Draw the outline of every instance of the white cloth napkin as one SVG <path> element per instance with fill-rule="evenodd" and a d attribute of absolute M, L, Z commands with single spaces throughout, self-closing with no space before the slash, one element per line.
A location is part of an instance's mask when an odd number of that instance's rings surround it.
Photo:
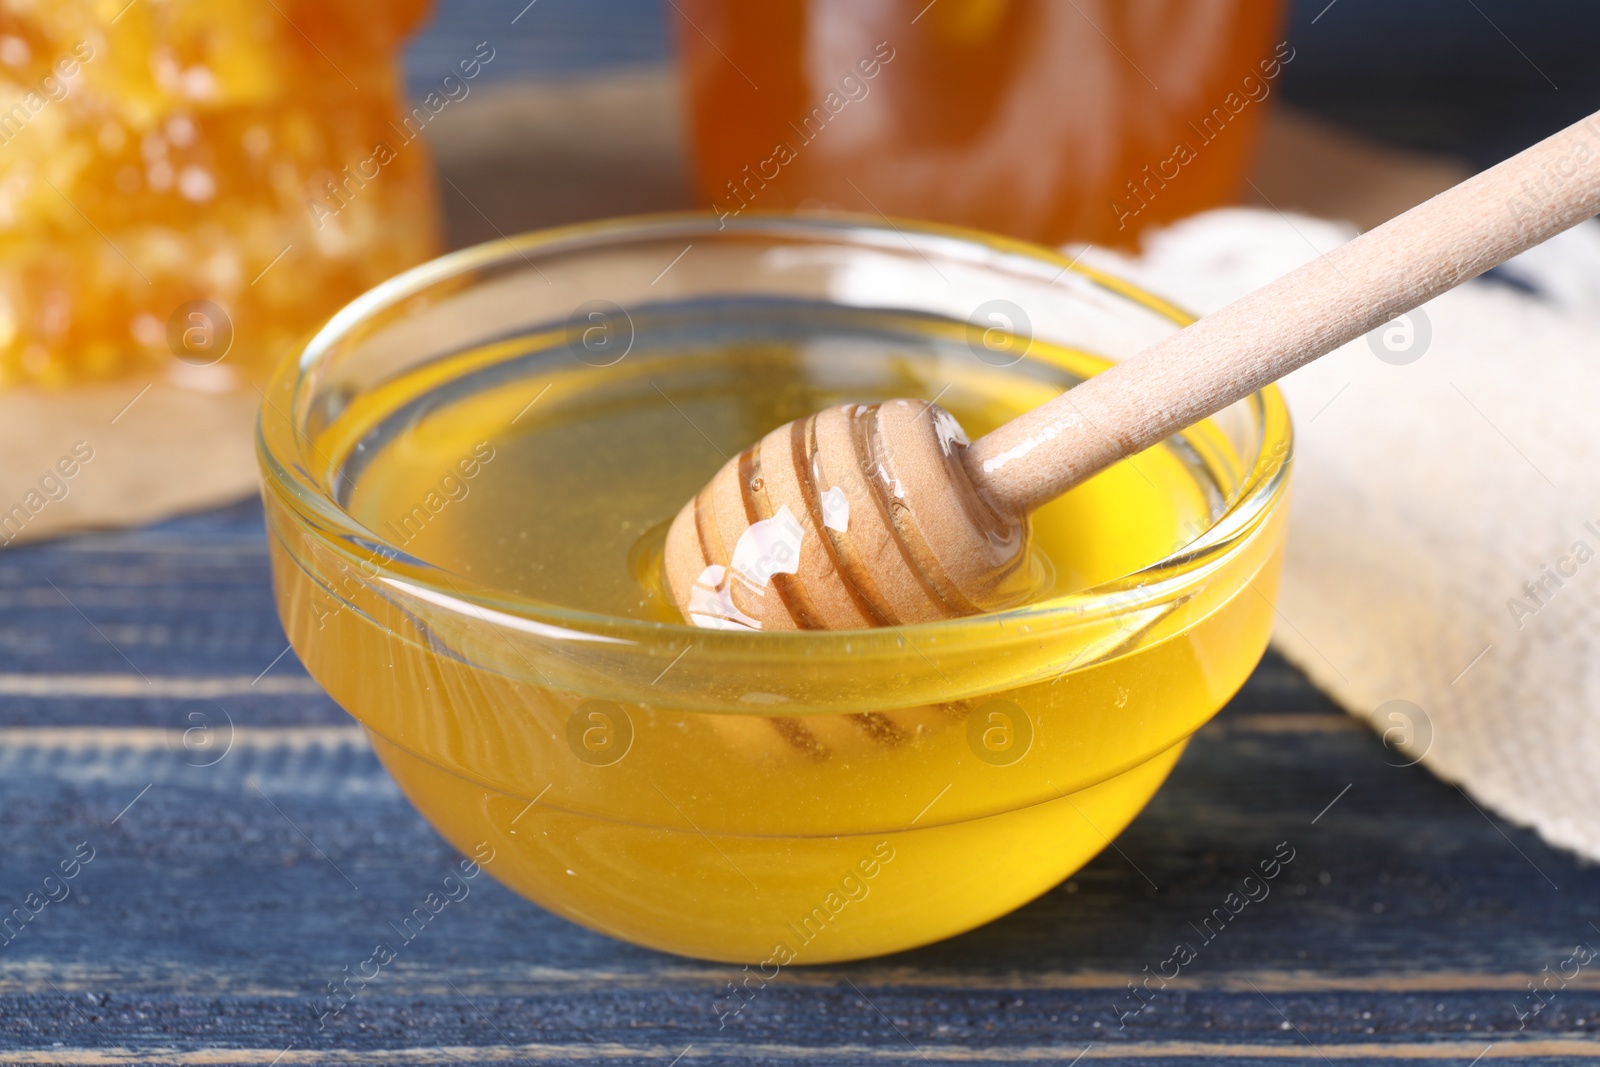
<path fill-rule="evenodd" d="M 1421 762 L 1485 806 L 1592 860 L 1600 855 L 1600 232 L 1593 221 L 1501 268 L 1525 288 L 1483 279 L 1439 297 L 1409 321 L 1350 344 L 1284 380 L 1297 434 L 1287 558 L 1274 645 L 1335 700 L 1400 746 L 1391 763 Z M 1350 226 L 1262 210 L 1228 209 L 1196 216 L 1147 237 L 1139 258 L 1089 248 L 1082 260 L 1120 273 L 1200 314 L 1211 310 L 1355 236 Z"/>

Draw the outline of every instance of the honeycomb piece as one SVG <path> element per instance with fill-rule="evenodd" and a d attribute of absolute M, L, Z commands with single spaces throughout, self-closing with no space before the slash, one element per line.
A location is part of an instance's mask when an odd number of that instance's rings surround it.
<path fill-rule="evenodd" d="M 437 228 L 431 165 L 414 123 L 406 124 L 395 51 L 426 11 L 427 0 L 366 5 L 344 0 L 0 0 L 0 388 L 32 383 L 53 386 L 123 375 L 159 377 L 200 389 L 228 390 L 254 382 L 348 299 L 436 252 Z"/>

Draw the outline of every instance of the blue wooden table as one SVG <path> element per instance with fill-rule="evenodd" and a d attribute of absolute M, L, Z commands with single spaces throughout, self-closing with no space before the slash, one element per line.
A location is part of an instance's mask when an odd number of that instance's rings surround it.
<path fill-rule="evenodd" d="M 1166 787 L 1112 848 L 1038 902 L 973 933 L 919 951 L 859 964 L 786 970 L 733 1017 L 719 1020 L 738 969 L 663 956 L 579 929 L 480 879 L 335 1019 L 319 1025 L 325 995 L 435 887 L 457 857 L 401 798 L 350 721 L 308 678 L 288 648 L 271 603 L 260 506 L 251 502 L 138 530 L 88 535 L 0 552 L 0 1064 L 729 1063 L 1304 1063 L 1600 1059 L 1600 872 L 1481 811 L 1464 794 L 1398 757 L 1271 655 L 1235 700 L 1195 739 Z M 543 0 L 520 66 L 554 71 L 658 57 L 660 31 L 620 21 L 605 47 L 570 58 L 618 10 L 655 18 L 658 3 L 606 0 L 586 15 L 569 0 Z M 515 6 L 446 2 L 438 30 L 413 53 L 453 55 L 447 34 L 476 35 L 476 20 L 505 22 Z M 1264 897 L 1230 908 L 1242 879 L 1272 856 L 1293 855 Z"/>
<path fill-rule="evenodd" d="M 83 536 L 0 553 L 0 901 L 11 920 L 0 945 L 0 1063 L 672 1063 L 1061 1062 L 1435 1060 L 1466 1064 L 1476 1057 L 1600 1058 L 1600 962 L 1571 963 L 1577 943 L 1600 945 L 1600 872 L 1479 811 L 1463 794 L 1395 755 L 1271 656 L 1227 709 L 1197 737 L 1164 790 L 1113 847 L 1040 901 L 973 933 L 916 952 L 859 964 L 787 971 L 721 1025 L 736 968 L 656 955 L 572 926 L 482 879 L 331 1023 L 319 1029 L 323 998 L 440 880 L 456 857 L 396 792 L 356 729 L 301 670 L 274 617 L 259 506 L 252 502 L 135 531 Z M 1262 860 L 1293 853 L 1279 877 L 1224 925 L 1206 921 Z M 1179 943 L 1194 953 L 1180 968 L 1170 962 Z"/>

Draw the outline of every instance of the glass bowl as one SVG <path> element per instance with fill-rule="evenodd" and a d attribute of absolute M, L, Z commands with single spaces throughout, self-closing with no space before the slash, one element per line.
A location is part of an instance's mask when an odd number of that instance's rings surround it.
<path fill-rule="evenodd" d="M 1030 388 L 1031 403 L 1181 327 L 1187 317 L 1158 299 L 1039 247 L 951 228 L 848 217 L 679 215 L 614 221 L 531 234 L 460 251 L 396 277 L 347 306 L 271 382 L 260 417 L 259 448 L 277 603 L 292 645 L 314 678 L 367 730 L 377 754 L 416 807 L 443 835 L 512 889 L 572 921 L 632 942 L 684 955 L 776 967 L 866 957 L 941 939 L 1001 915 L 1054 886 L 1105 847 L 1155 793 L 1191 735 L 1237 691 L 1264 651 L 1275 610 L 1291 432 L 1281 396 L 1269 387 L 1159 448 L 1206 473 L 1202 516 L 1134 565 L 1010 611 L 932 624 L 861 631 L 764 633 L 707 630 L 544 599 L 422 550 L 397 525 L 361 512 L 362 485 L 422 420 L 542 374 L 660 397 L 682 415 L 691 377 L 749 340 L 789 344 L 785 375 L 846 374 L 845 396 L 933 395 L 941 378 Z M 500 410 L 480 405 L 484 461 L 514 452 L 521 432 L 571 414 L 549 385 Z M 497 491 L 480 472 L 472 514 L 566 505 L 512 479 L 502 457 Z M 711 453 L 667 467 L 684 480 L 661 521 L 723 462 Z M 626 487 L 586 475 L 587 498 L 606 504 Z M 562 558 L 563 540 L 521 546 L 534 563 Z M 737 450 L 772 427 L 748 424 Z"/>

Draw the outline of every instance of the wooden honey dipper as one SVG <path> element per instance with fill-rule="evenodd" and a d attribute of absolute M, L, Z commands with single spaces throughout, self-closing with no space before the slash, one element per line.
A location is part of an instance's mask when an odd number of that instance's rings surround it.
<path fill-rule="evenodd" d="M 1121 459 L 1138 453 L 1398 316 L 1600 212 L 1600 117 L 1599 112 L 1194 323 L 969 444 L 956 419 L 939 405 L 917 399 L 841 405 L 782 426 L 728 462 L 672 522 L 663 560 L 672 596 L 688 620 L 700 626 L 741 629 L 842 629 L 930 622 L 1013 606 L 1031 592 L 1026 567 L 1029 512 Z"/>

